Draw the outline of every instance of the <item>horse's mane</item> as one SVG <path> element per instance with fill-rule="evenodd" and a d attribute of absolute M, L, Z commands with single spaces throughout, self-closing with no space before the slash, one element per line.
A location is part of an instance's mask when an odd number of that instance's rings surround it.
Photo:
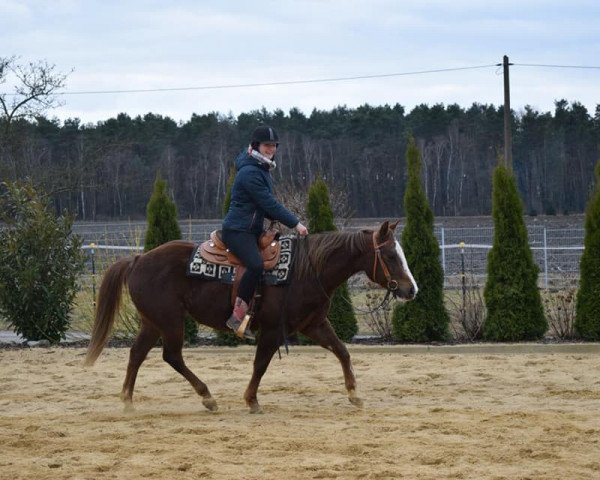
<path fill-rule="evenodd" d="M 343 249 L 347 252 L 348 256 L 353 256 L 358 253 L 363 253 L 367 251 L 369 244 L 370 235 L 364 234 L 373 232 L 360 231 L 358 232 L 332 232 L 313 234 L 297 241 L 297 245 L 293 269 L 295 278 L 302 280 L 310 279 L 322 272 L 326 260 L 331 254 L 339 249 Z"/>

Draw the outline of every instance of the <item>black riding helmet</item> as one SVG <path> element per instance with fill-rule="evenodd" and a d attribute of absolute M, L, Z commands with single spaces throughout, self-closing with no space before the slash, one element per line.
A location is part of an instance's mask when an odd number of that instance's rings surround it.
<path fill-rule="evenodd" d="M 254 130 L 252 134 L 251 143 L 253 147 L 254 147 L 261 143 L 272 143 L 279 144 L 279 138 L 277 134 L 273 128 L 269 126 L 261 125 Z"/>

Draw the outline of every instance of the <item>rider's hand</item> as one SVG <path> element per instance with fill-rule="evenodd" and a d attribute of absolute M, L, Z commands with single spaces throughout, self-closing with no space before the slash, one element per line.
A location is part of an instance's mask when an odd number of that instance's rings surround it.
<path fill-rule="evenodd" d="M 302 223 L 298 223 L 295 228 L 295 229 L 298 233 L 301 236 L 305 236 L 309 234 L 308 230 Z"/>

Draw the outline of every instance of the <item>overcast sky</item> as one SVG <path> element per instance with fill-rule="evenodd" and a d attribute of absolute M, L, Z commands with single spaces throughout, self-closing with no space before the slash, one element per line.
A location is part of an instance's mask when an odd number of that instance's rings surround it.
<path fill-rule="evenodd" d="M 77 92 L 223 86 L 393 74 L 498 64 L 506 53 L 515 64 L 535 64 L 600 66 L 600 0 L 541 1 L 537 0 L 440 1 L 354 0 L 270 1 L 152 1 L 0 0 L 0 56 L 19 55 L 22 62 L 44 59 L 63 72 L 70 71 L 65 92 Z M 103 120 L 124 112 L 132 116 L 153 112 L 184 122 L 194 113 L 218 112 L 235 115 L 264 107 L 268 110 L 298 108 L 308 115 L 314 108 L 328 110 L 336 106 L 402 104 L 408 111 L 418 104 L 455 103 L 468 108 L 473 102 L 498 105 L 503 103 L 502 71 L 497 66 L 457 71 L 316 83 L 156 92 L 64 95 L 64 105 L 49 114 L 64 119 L 75 116 L 88 123 Z M 553 111 L 555 99 L 582 102 L 592 114 L 600 100 L 600 69 L 576 69 L 515 66 L 511 67 L 511 106 L 518 111 L 528 104 L 540 111 Z M 7 84 L 0 86 L 0 92 L 12 91 Z"/>

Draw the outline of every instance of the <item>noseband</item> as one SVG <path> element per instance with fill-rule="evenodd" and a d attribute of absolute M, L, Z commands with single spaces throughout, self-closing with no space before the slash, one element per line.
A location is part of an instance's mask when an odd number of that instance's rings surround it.
<path fill-rule="evenodd" d="M 388 268 L 382 257 L 381 248 L 394 241 L 393 237 L 387 240 L 382 243 L 377 243 L 376 236 L 378 232 L 373 232 L 373 243 L 375 254 L 374 261 L 372 278 L 375 279 L 378 264 L 380 265 L 383 272 L 387 281 L 387 289 L 389 293 L 398 289 L 398 282 L 392 278 Z"/>

